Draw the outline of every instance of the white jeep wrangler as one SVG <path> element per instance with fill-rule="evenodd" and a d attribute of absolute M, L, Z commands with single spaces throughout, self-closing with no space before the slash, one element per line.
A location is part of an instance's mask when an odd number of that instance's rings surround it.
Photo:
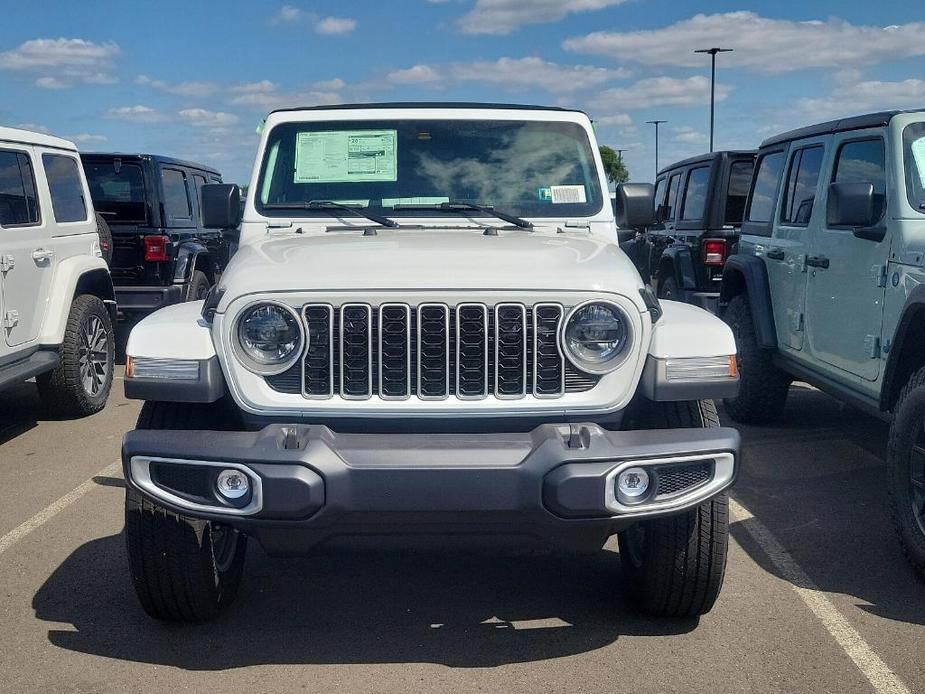
<path fill-rule="evenodd" d="M 113 334 L 116 306 L 110 272 L 102 257 L 96 217 L 75 145 L 63 139 L 19 129 L 0 127 L 0 390 L 35 376 L 44 404 L 55 414 L 81 416 L 94 413 L 104 408 L 112 384 L 115 347 Z"/>
<path fill-rule="evenodd" d="M 597 551 L 618 532 L 624 577 L 642 609 L 658 615 L 689 616 L 708 612 L 721 589 L 727 550 L 727 496 L 739 462 L 737 431 L 719 427 L 712 399 L 737 392 L 734 337 L 722 322 L 697 307 L 657 300 L 617 245 L 616 225 L 590 120 L 578 111 L 533 107 L 445 104 L 392 104 L 273 111 L 266 121 L 240 230 L 240 249 L 206 301 L 163 308 L 134 327 L 127 346 L 126 396 L 146 400 L 136 428 L 125 436 L 126 532 L 132 579 L 144 609 L 156 618 L 193 621 L 210 617 L 235 596 L 249 536 L 274 555 L 303 554 L 316 545 L 354 536 L 403 536 L 555 546 L 581 551 Z M 203 218 L 210 227 L 237 227 L 241 217 L 237 186 L 213 185 L 203 187 Z M 618 191 L 625 224 L 652 222 L 652 186 L 627 186 Z"/>

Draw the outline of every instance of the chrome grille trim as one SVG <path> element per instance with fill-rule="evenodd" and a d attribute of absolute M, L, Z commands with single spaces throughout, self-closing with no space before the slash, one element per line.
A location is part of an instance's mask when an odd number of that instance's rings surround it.
<path fill-rule="evenodd" d="M 373 376 L 373 343 L 372 308 L 369 304 L 353 303 L 345 303 L 340 308 L 340 394 L 342 398 L 352 400 L 366 400 L 372 396 Z M 366 314 L 366 343 L 367 379 L 366 393 L 347 394 L 347 382 L 344 377 L 348 367 L 346 361 L 348 356 L 346 352 L 347 346 L 345 342 L 345 325 L 347 321 L 347 313 L 354 309 L 363 309 Z"/>
<path fill-rule="evenodd" d="M 411 387 L 412 366 L 411 362 L 412 352 L 412 331 L 411 308 L 408 304 L 396 303 L 384 303 L 379 306 L 378 337 L 378 396 L 385 400 L 405 400 L 410 398 L 412 394 Z M 405 374 L 404 372 L 405 392 L 400 395 L 392 395 L 386 394 L 383 384 L 383 373 L 387 370 L 384 351 L 383 327 L 386 322 L 386 312 L 392 309 L 403 310 L 404 316 Z"/>
<path fill-rule="evenodd" d="M 332 305 L 316 303 L 303 305 L 301 313 L 305 328 L 305 333 L 308 339 L 308 349 L 301 360 L 301 369 L 300 378 L 302 396 L 308 399 L 330 399 L 334 393 L 334 309 Z M 312 344 L 311 333 L 311 324 L 309 320 L 309 311 L 316 309 L 326 309 L 328 316 L 328 383 L 329 387 L 327 393 L 308 393 L 306 369 L 308 361 L 311 357 Z"/>
<path fill-rule="evenodd" d="M 527 329 L 527 312 L 525 304 L 515 303 L 500 303 L 495 305 L 495 316 L 494 335 L 495 339 L 494 362 L 494 395 L 497 399 L 506 400 L 519 399 L 525 397 L 527 390 L 527 372 L 528 352 Z M 521 386 L 517 392 L 501 393 L 502 375 L 502 357 L 501 353 L 504 348 L 501 340 L 502 334 L 501 326 L 502 312 L 511 309 L 519 311 L 521 325 L 520 340 L 522 344 L 521 363 Z M 506 370 L 512 370 L 506 367 Z"/>
<path fill-rule="evenodd" d="M 487 305 L 479 303 L 461 303 L 456 305 L 456 350 L 455 369 L 456 397 L 462 400 L 479 400 L 487 398 L 489 394 L 489 332 L 490 328 L 489 313 Z M 482 317 L 482 339 L 483 343 L 482 354 L 483 365 L 482 369 L 483 387 L 481 393 L 464 394 L 460 376 L 463 357 L 462 332 L 463 321 L 462 316 L 463 312 L 472 309 L 480 310 Z"/>
<path fill-rule="evenodd" d="M 450 371 L 450 310 L 448 304 L 436 303 L 422 303 L 417 306 L 417 325 L 416 329 L 417 335 L 417 397 L 422 400 L 443 400 L 448 398 L 450 394 L 450 385 L 449 381 Z M 444 352 L 444 388 L 442 394 L 425 394 L 423 385 L 424 371 L 423 365 L 424 359 L 424 344 L 422 340 L 422 331 L 424 320 L 424 312 L 429 309 L 440 309 L 443 313 L 443 331 L 445 336 L 443 348 Z"/>
<path fill-rule="evenodd" d="M 557 303 L 538 303 L 533 306 L 533 395 L 538 398 L 550 399 L 562 397 L 566 391 L 566 358 L 561 349 L 560 334 L 563 329 L 563 321 L 565 313 L 564 307 Z M 558 391 L 553 393 L 541 393 L 538 385 L 541 356 L 540 352 L 539 335 L 540 313 L 544 309 L 554 309 L 558 311 L 555 320 L 556 329 L 552 337 L 559 361 L 558 366 L 560 373 Z"/>

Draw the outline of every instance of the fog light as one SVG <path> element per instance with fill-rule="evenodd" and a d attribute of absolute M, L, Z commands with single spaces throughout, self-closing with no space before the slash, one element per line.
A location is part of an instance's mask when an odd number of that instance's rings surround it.
<path fill-rule="evenodd" d="M 644 499 L 648 491 L 650 482 L 648 473 L 642 467 L 631 467 L 619 473 L 616 483 L 617 498 L 621 503 L 630 504 L 638 503 Z"/>
<path fill-rule="evenodd" d="M 224 497 L 231 500 L 236 500 L 241 498 L 249 492 L 249 481 L 247 475 L 239 469 L 225 469 L 220 472 L 215 483 L 220 494 Z"/>

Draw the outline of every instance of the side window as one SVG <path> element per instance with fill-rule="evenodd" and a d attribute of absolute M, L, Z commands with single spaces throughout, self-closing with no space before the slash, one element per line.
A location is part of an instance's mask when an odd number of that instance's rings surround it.
<path fill-rule="evenodd" d="M 164 199 L 164 208 L 168 220 L 191 220 L 191 208 L 184 173 L 178 169 L 163 168 L 162 173 L 162 184 Z"/>
<path fill-rule="evenodd" d="M 29 156 L 23 152 L 0 151 L 0 226 L 7 227 L 39 224 L 39 214 L 35 190 L 34 176 Z"/>
<path fill-rule="evenodd" d="M 739 225 L 743 221 L 746 202 L 749 188 L 754 170 L 754 164 L 750 161 L 739 161 L 731 164 L 730 168 L 724 215 L 724 225 Z"/>
<path fill-rule="evenodd" d="M 681 214 L 681 219 L 685 221 L 695 221 L 702 220 L 704 216 L 707 192 L 710 176 L 710 166 L 691 169 L 688 175 L 684 193 Z"/>
<path fill-rule="evenodd" d="M 793 153 L 788 174 L 784 203 L 782 207 L 780 221 L 785 224 L 804 226 L 809 223 L 814 205 L 819 179 L 824 149 L 820 145 L 797 150 Z"/>
<path fill-rule="evenodd" d="M 77 161 L 72 157 L 63 155 L 43 154 L 42 160 L 48 182 L 54 217 L 58 223 L 83 221 L 87 220 L 87 210 Z"/>
<path fill-rule="evenodd" d="M 197 174 L 193 174 L 192 179 L 196 193 L 196 207 L 200 210 L 199 214 L 201 217 L 201 189 L 207 182 L 204 176 Z"/>
<path fill-rule="evenodd" d="M 681 175 L 679 173 L 674 175 L 670 179 L 668 188 L 668 196 L 665 210 L 664 221 L 671 221 L 675 219 L 676 207 L 679 189 Z"/>
<path fill-rule="evenodd" d="M 874 190 L 875 215 L 879 219 L 885 211 L 886 201 L 885 147 L 882 138 L 845 142 L 840 148 L 836 157 L 832 181 L 840 183 L 872 183 Z"/>
<path fill-rule="evenodd" d="M 776 201 L 776 195 L 784 164 L 784 153 L 780 151 L 764 155 L 758 160 L 757 171 L 752 187 L 748 212 L 746 216 L 746 221 L 766 224 L 770 222 Z"/>
<path fill-rule="evenodd" d="M 667 183 L 667 178 L 664 177 L 657 180 L 654 193 L 654 202 L 656 210 L 665 203 L 664 199 Z"/>

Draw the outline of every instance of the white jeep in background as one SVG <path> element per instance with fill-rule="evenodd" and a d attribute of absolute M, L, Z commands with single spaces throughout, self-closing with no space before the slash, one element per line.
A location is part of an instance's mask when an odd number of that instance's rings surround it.
<path fill-rule="evenodd" d="M 44 404 L 56 415 L 81 416 L 94 413 L 104 408 L 112 384 L 115 349 L 113 327 L 117 309 L 110 274 L 101 252 L 97 221 L 75 144 L 62 139 L 24 130 L 0 127 L 0 390 L 35 377 Z"/>
<path fill-rule="evenodd" d="M 234 598 L 249 536 L 274 555 L 303 554 L 322 544 L 363 535 L 381 543 L 394 536 L 597 550 L 618 533 L 624 578 L 640 607 L 652 614 L 683 617 L 709 612 L 722 586 L 728 539 L 727 489 L 734 480 L 739 459 L 737 431 L 720 427 L 711 398 L 733 395 L 737 388 L 734 336 L 720 320 L 692 305 L 658 301 L 617 245 L 615 218 L 590 120 L 581 112 L 551 108 L 486 105 L 392 104 L 273 111 L 265 122 L 242 222 L 236 185 L 203 186 L 203 218 L 209 227 L 240 227 L 240 249 L 206 300 L 163 308 L 134 327 L 127 344 L 126 396 L 146 400 L 136 428 L 125 436 L 126 532 L 132 579 L 144 609 L 156 618 L 191 621 L 209 618 Z M 622 186 L 618 200 L 624 228 L 653 223 L 652 186 Z"/>

